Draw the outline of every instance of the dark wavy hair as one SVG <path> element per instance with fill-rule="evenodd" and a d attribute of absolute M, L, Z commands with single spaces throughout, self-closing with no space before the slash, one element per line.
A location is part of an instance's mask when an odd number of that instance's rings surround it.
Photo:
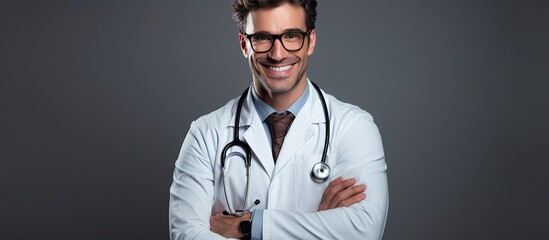
<path fill-rule="evenodd" d="M 272 8 L 277 7 L 285 3 L 289 3 L 293 5 L 298 5 L 302 6 L 305 10 L 306 14 L 306 22 L 307 30 L 313 29 L 315 28 L 315 24 L 317 12 L 316 13 L 317 0 L 235 0 L 232 7 L 233 11 L 233 18 L 236 22 L 238 26 L 240 32 L 244 33 L 246 23 L 246 19 L 249 12 L 262 8 Z"/>

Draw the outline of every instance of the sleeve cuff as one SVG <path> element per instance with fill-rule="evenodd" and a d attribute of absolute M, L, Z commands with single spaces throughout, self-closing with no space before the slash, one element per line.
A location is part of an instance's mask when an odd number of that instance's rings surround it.
<path fill-rule="evenodd" d="M 257 209 L 252 212 L 252 222 L 251 239 L 254 240 L 258 240 L 262 239 L 262 233 L 263 213 L 264 209 Z"/>

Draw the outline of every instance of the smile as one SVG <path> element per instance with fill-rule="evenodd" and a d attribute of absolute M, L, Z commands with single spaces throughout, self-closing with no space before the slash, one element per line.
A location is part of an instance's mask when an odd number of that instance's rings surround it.
<path fill-rule="evenodd" d="M 287 65 L 285 66 L 269 66 L 268 69 L 272 71 L 278 72 L 282 72 L 287 70 L 291 68 L 292 65 Z"/>
<path fill-rule="evenodd" d="M 263 65 L 265 68 L 273 73 L 282 73 L 286 72 L 291 69 L 294 65 L 295 64 L 288 64 L 290 65 L 278 66 L 271 66 Z"/>

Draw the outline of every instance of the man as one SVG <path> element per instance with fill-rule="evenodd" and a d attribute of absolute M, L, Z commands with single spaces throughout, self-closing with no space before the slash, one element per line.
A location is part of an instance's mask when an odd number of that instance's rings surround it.
<path fill-rule="evenodd" d="M 307 59 L 314 51 L 316 40 L 315 22 L 316 16 L 316 1 L 280 0 L 236 0 L 233 5 L 234 17 L 240 28 L 238 36 L 243 54 L 248 60 L 253 79 L 251 88 L 239 98 L 232 100 L 225 106 L 193 122 L 184 142 L 175 168 L 170 201 L 170 221 L 171 239 L 216 239 L 231 238 L 274 239 L 380 239 L 384 228 L 388 206 L 388 195 L 385 160 L 380 136 L 370 114 L 355 106 L 338 101 L 333 97 L 318 90 L 306 77 Z M 322 160 L 325 136 L 329 136 L 326 160 Z M 328 167 L 315 171 L 310 170 L 324 161 Z M 248 145 L 250 158 L 249 169 L 246 162 L 237 159 L 246 159 Z M 237 138 L 236 144 L 224 147 Z M 323 109 L 324 101 L 328 109 Z"/>

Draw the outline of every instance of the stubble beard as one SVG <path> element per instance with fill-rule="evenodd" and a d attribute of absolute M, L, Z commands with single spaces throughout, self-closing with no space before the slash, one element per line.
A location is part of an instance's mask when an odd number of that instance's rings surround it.
<path fill-rule="evenodd" d="M 272 95 L 284 94 L 289 92 L 292 90 L 302 81 L 307 69 L 307 61 L 300 60 L 298 61 L 303 63 L 302 68 L 298 73 L 298 76 L 290 82 L 292 85 L 279 89 L 269 86 L 267 79 L 261 75 L 258 69 L 250 62 L 250 67 L 253 74 L 253 79 L 254 85 L 257 85 L 255 90 L 259 92 L 263 91 L 267 91 L 267 94 Z M 256 63 L 260 66 L 260 61 Z M 256 88 L 258 87 L 261 89 Z"/>

